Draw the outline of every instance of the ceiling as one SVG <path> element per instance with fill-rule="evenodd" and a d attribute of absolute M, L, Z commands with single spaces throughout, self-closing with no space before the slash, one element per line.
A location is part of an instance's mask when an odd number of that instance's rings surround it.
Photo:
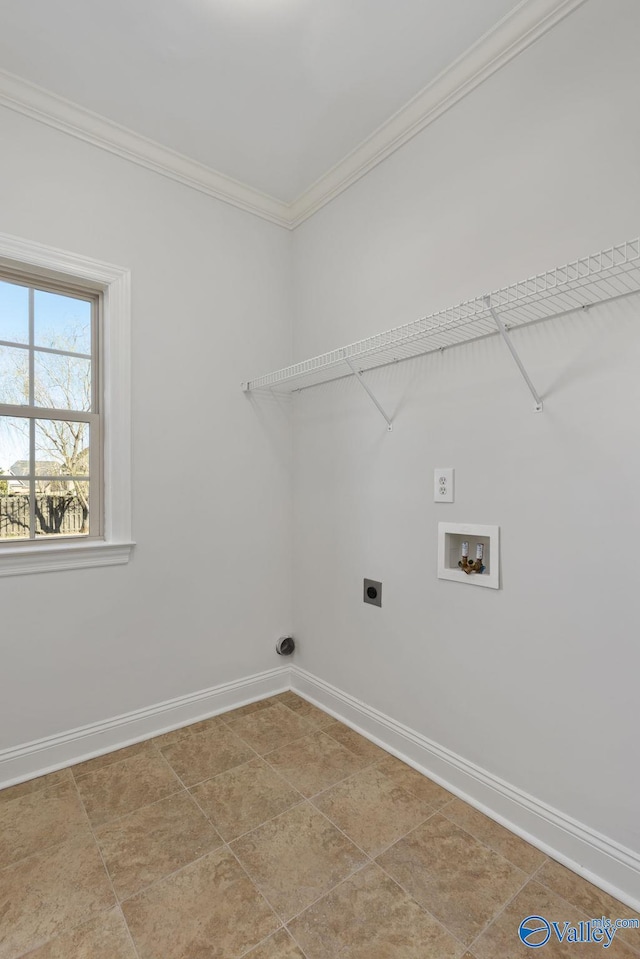
<path fill-rule="evenodd" d="M 365 142 L 418 95 L 462 61 L 467 50 L 475 55 L 492 37 L 517 38 L 520 21 L 525 34 L 537 22 L 545 25 L 584 0 L 375 0 L 50 0 L 0 0 L 0 69 L 102 117 L 275 200 L 281 208 L 290 207 Z M 52 100 L 50 113 L 64 109 Z M 85 125 L 95 121 L 86 114 Z"/>

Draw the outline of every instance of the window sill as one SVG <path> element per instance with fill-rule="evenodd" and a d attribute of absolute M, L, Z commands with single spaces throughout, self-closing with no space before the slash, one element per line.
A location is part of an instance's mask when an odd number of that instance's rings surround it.
<path fill-rule="evenodd" d="M 81 543 L 63 543 L 40 545 L 29 545 L 25 547 L 0 547 L 0 577 L 33 573 L 73 569 L 120 565 L 128 563 L 134 543 L 130 542 L 119 543 L 98 541 Z"/>

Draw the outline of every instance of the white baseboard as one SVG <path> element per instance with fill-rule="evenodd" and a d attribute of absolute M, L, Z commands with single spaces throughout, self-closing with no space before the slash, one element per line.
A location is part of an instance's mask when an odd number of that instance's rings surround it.
<path fill-rule="evenodd" d="M 291 667 L 291 684 L 294 691 L 342 721 L 375 743 L 426 775 L 551 857 L 629 906 L 635 913 L 640 912 L 640 855 L 537 799 L 353 697 L 296 666 Z"/>
<path fill-rule="evenodd" d="M 144 708 L 38 740 L 0 751 L 0 789 L 144 740 L 286 690 L 290 688 L 290 667 L 279 667 L 239 680 L 226 683 Z"/>

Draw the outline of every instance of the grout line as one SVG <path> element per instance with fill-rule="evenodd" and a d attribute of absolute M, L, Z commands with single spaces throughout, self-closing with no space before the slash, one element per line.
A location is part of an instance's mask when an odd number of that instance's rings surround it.
<path fill-rule="evenodd" d="M 525 880 L 514 893 L 485 925 L 468 946 L 469 951 L 473 947 L 502 916 L 511 904 L 528 884 L 531 880 L 531 876 L 527 876 Z"/>
<path fill-rule="evenodd" d="M 544 889 L 564 902 L 571 908 L 582 914 L 586 919 L 591 919 L 595 917 L 589 915 L 583 907 L 572 902 L 546 883 L 537 878 L 538 873 L 542 871 L 547 862 L 557 862 L 549 857 L 547 857 L 543 863 L 539 866 L 531 877 L 531 881 L 535 881 L 544 888 Z M 640 945 L 631 945 L 625 938 L 620 938 L 620 941 L 632 951 L 636 955 L 640 956 Z M 577 876 L 584 881 L 588 883 L 588 880 L 585 880 L 576 873 L 570 870 L 571 874 Z M 629 908 L 621 904 L 623 908 L 630 912 Z M 622 932 L 629 932 L 632 930 L 622 930 Z M 640 914 L 638 914 L 636 918 L 640 918 Z M 621 914 L 616 918 L 622 918 Z M 617 930 L 616 935 L 619 930 Z"/>
<path fill-rule="evenodd" d="M 461 945 L 462 949 L 461 956 L 470 948 L 456 935 L 433 913 L 420 902 L 416 898 L 397 878 L 390 874 L 384 866 L 375 859 L 374 863 L 384 874 L 389 879 L 402 890 L 404 894 L 439 926 L 448 936 Z"/>
<path fill-rule="evenodd" d="M 223 842 L 221 844 L 212 849 L 208 850 L 187 863 L 180 866 L 165 875 L 161 876 L 127 896 L 118 901 L 120 905 L 124 904 L 147 892 L 164 881 L 169 879 L 213 854 L 221 851 L 228 845 Z"/>
<path fill-rule="evenodd" d="M 293 806 L 269 820 L 266 822 L 271 822 L 290 811 L 290 809 L 297 808 L 301 806 L 305 803 L 317 812 L 344 836 L 350 844 L 356 847 L 362 854 L 365 858 L 366 862 L 352 870 L 349 874 L 333 886 L 326 890 L 311 903 L 298 913 L 286 920 L 282 920 L 283 926 L 292 921 L 317 902 L 332 891 L 339 885 L 371 863 L 372 861 L 368 854 L 363 850 L 340 829 L 323 813 L 311 804 L 310 800 L 300 793 L 302 801 L 297 803 Z M 247 836 L 261 828 L 266 823 L 263 823 L 243 835 Z M 252 878 L 245 868 L 240 860 L 236 857 L 244 870 L 255 885 L 257 886 L 257 882 Z M 235 855 L 234 849 L 230 851 Z M 232 842 L 237 842 L 235 838 Z"/>
<path fill-rule="evenodd" d="M 462 827 L 445 816 L 447 820 L 467 834 L 472 839 L 494 854 L 500 856 L 504 861 L 524 875 L 525 878 L 514 894 L 510 897 L 500 909 L 483 928 L 466 948 L 470 951 L 473 944 L 477 942 L 480 937 L 491 927 L 503 913 L 510 904 L 532 879 L 535 874 L 542 868 L 543 862 L 530 875 L 521 869 L 486 843 L 479 839 Z M 415 899 L 396 877 L 392 876 L 376 859 L 376 863 L 412 898 Z M 396 842 L 399 842 L 409 836 L 425 823 L 421 823 L 420 825 L 411 830 Z M 450 935 L 454 935 L 454 938 L 458 939 L 441 921 L 441 924 Z M 431 915 L 434 915 L 422 905 L 418 901 L 418 905 Z M 442 815 L 440 808 L 434 811 L 434 815 Z M 385 852 L 397 843 L 394 842 L 383 852 Z M 383 853 L 377 854 L 382 855 Z"/>
<path fill-rule="evenodd" d="M 27 862 L 41 855 L 50 853 L 62 846 L 67 844 L 72 845 L 80 843 L 91 837 L 84 835 L 72 835 L 72 836 L 54 844 L 47 846 L 41 846 L 35 851 L 27 856 L 1 867 L 0 868 L 0 874 L 16 866 Z"/>
<path fill-rule="evenodd" d="M 95 828 L 99 828 L 119 822 L 128 816 L 142 809 L 156 804 L 179 794 L 183 790 L 187 790 L 183 782 L 165 758 L 160 753 L 159 756 L 170 771 L 176 781 L 175 789 L 167 795 L 148 803 L 144 803 L 134 809 L 120 815 L 95 824 Z M 75 786 L 83 806 L 86 809 L 80 790 L 78 781 L 75 781 Z M 87 811 L 92 830 L 94 826 Z M 81 780 L 86 777 L 81 777 Z"/>
<path fill-rule="evenodd" d="M 303 948 L 299 941 L 295 936 L 291 930 L 289 929 L 288 924 L 285 924 L 284 928 L 294 943 L 300 951 L 304 959 L 309 959 L 307 952 Z"/>
<path fill-rule="evenodd" d="M 181 788 L 170 794 L 162 798 L 138 807 L 130 812 L 116 818 L 92 826 L 93 831 L 97 831 L 121 824 L 125 820 L 143 811 L 168 801 L 176 798 L 184 793 L 197 807 L 199 812 L 203 812 L 187 788 L 181 785 Z M 221 836 L 220 836 L 221 843 L 225 842 Z"/>
<path fill-rule="evenodd" d="M 27 780 L 22 783 L 18 783 L 13 786 L 4 787 L 0 789 L 0 812 L 12 803 L 21 800 L 27 799 L 37 795 L 44 790 L 64 785 L 73 781 L 73 777 L 71 773 L 71 767 L 69 766 L 56 771 L 52 773 L 48 773 L 43 776 L 39 776 L 32 780 Z M 26 792 L 11 799 L 5 799 L 2 794 L 29 782 L 34 782 L 40 779 L 45 779 L 51 776 L 56 776 L 60 773 L 65 771 L 69 773 L 67 777 L 55 782 L 48 783 L 44 783 L 38 787 Z"/>
<path fill-rule="evenodd" d="M 226 841 L 222 836 L 215 822 L 206 812 L 195 797 L 192 797 L 194 802 L 202 813 L 216 830 L 220 836 L 224 845 L 229 845 L 250 835 L 257 830 L 301 805 L 305 801 L 304 796 L 280 812 L 259 824 L 232 838 Z"/>
<path fill-rule="evenodd" d="M 123 921 L 135 955 L 139 959 L 140 959 L 139 953 L 121 906 L 120 898 L 117 894 L 114 884 L 99 843 L 95 834 L 94 828 L 76 782 L 74 784 L 78 798 L 85 814 L 90 831 L 96 848 L 101 860 L 105 874 L 111 887 L 114 896 L 116 907 Z"/>
<path fill-rule="evenodd" d="M 248 956 L 253 950 L 257 949 L 266 943 L 282 929 L 286 931 L 285 927 L 282 923 L 280 927 L 258 942 L 252 945 L 246 950 L 234 959 L 243 959 Z"/>
<path fill-rule="evenodd" d="M 71 765 L 65 768 L 70 769 L 73 779 L 76 783 L 80 780 L 103 771 L 117 765 L 121 764 L 139 756 L 144 756 L 147 749 L 138 749 L 139 745 L 153 748 L 153 739 L 149 739 L 128 747 L 123 747 L 123 749 L 134 749 L 137 751 L 130 755 L 106 764 L 95 769 L 84 772 L 75 772 L 76 768 L 113 754 L 111 753 L 106 753 L 93 759 Z M 113 753 L 119 752 L 121 750 L 114 750 Z"/>
<path fill-rule="evenodd" d="M 532 873 L 530 879 L 539 882 L 541 882 L 536 878 L 538 874 L 546 864 L 546 863 L 550 861 L 546 855 L 542 862 Z M 544 883 L 539 883 L 544 886 Z"/>
<path fill-rule="evenodd" d="M 275 752 L 288 747 L 305 739 L 309 738 L 320 731 L 310 727 L 309 730 L 298 736 L 293 739 L 282 742 L 276 746 L 268 750 L 264 753 L 258 753 L 257 749 L 248 742 L 248 740 L 244 739 L 242 740 L 249 745 L 262 759 Z M 242 738 L 239 732 L 235 734 L 240 738 Z"/>
<path fill-rule="evenodd" d="M 122 903 L 130 900 L 166 879 L 176 874 L 196 862 L 198 862 L 210 854 L 223 848 L 226 844 L 215 827 L 210 821 L 208 817 L 205 817 L 214 829 L 220 840 L 220 845 L 208 850 L 194 859 L 169 873 L 138 889 L 133 893 L 121 899 L 118 895 L 116 891 L 94 830 L 94 828 L 99 828 L 117 823 L 121 823 L 127 816 L 148 808 L 170 798 L 180 795 L 184 792 L 194 803 L 200 812 L 204 814 L 197 803 L 176 773 L 172 770 L 180 785 L 181 789 L 162 799 L 138 808 L 131 813 L 114 820 L 99 824 L 95 827 L 93 827 L 85 807 L 85 814 L 89 822 L 89 827 L 97 846 L 108 876 L 112 886 L 118 907 L 121 909 Z M 84 809 L 84 804 L 78 790 L 78 794 Z"/>
<path fill-rule="evenodd" d="M 499 856 L 512 866 L 528 876 L 530 880 L 542 867 L 547 860 L 547 856 L 543 858 L 543 862 L 536 866 L 532 872 L 528 872 L 493 846 L 487 841 L 481 838 L 469 829 L 459 824 L 455 819 L 451 819 L 445 812 L 446 808 L 454 801 L 463 802 L 466 807 L 473 808 L 463 801 L 456 798 L 456 800 L 452 800 L 436 811 L 442 815 L 453 825 L 464 832 L 469 836 L 494 854 Z M 491 820 L 488 820 L 495 826 L 497 825 L 511 836 L 518 839 L 523 843 L 538 852 L 536 848 L 510 831 Z"/>
<path fill-rule="evenodd" d="M 212 776 L 208 776 L 192 784 L 188 785 L 172 766 L 170 762 L 162 753 L 160 747 L 155 747 L 158 751 L 164 760 L 170 767 L 175 776 L 181 783 L 185 789 L 190 790 L 235 769 L 239 768 L 262 757 L 248 744 L 242 741 L 242 745 L 250 749 L 255 754 L 250 758 L 238 763 L 216 773 Z"/>
<path fill-rule="evenodd" d="M 56 842 L 47 844 L 46 839 L 33 851 L 13 861 L 0 864 L 0 874 L 9 869 L 44 853 L 49 853 L 59 847 L 68 843 L 74 843 L 82 841 L 82 836 L 73 833 Z M 77 790 L 74 782 L 72 780 L 50 786 L 44 788 L 49 789 L 59 788 L 62 786 L 71 786 L 77 797 Z M 36 796 L 45 790 L 36 790 L 34 793 L 19 797 L 15 800 L 10 800 L 7 806 L 11 803 L 22 801 Z M 80 804 L 82 813 L 86 816 L 86 812 L 80 798 L 78 797 Z M 0 815 L 2 811 L 2 807 L 0 807 Z"/>
<path fill-rule="evenodd" d="M 272 764 L 268 758 L 275 750 L 261 757 L 264 761 L 268 763 L 271 769 L 283 778 L 290 785 L 304 796 L 304 798 L 310 801 L 331 789 L 343 783 L 367 769 L 377 764 L 380 760 L 375 760 L 369 763 L 366 763 L 353 772 L 351 772 L 342 778 L 324 787 L 317 792 L 307 796 L 300 791 L 286 776 L 285 774 Z M 346 750 L 351 756 L 361 760 L 362 758 L 341 744 L 334 741 L 337 745 Z"/>
<path fill-rule="evenodd" d="M 368 853 L 349 836 L 321 810 L 314 806 L 311 807 L 316 810 L 331 825 L 341 833 L 341 835 L 347 839 L 349 843 L 356 847 L 365 857 L 369 863 L 374 861 L 372 856 Z"/>
<path fill-rule="evenodd" d="M 126 930 L 133 949 L 134 954 L 137 959 L 141 959 L 140 954 L 125 916 L 120 902 L 118 902 L 117 908 L 123 921 Z"/>
<path fill-rule="evenodd" d="M 288 927 L 288 924 L 293 922 L 328 896 L 333 893 L 341 886 L 366 868 L 372 865 L 373 861 L 367 857 L 367 861 L 356 867 L 348 874 L 328 889 L 324 891 L 310 903 L 294 915 L 287 919 L 284 924 Z"/>
<path fill-rule="evenodd" d="M 252 877 L 247 870 L 234 851 L 227 843 L 226 847 L 229 852 L 234 858 L 252 886 L 257 892 L 267 905 L 275 917 L 278 922 L 278 926 L 270 935 L 274 935 L 278 930 L 284 926 L 284 921 L 278 914 L 274 907 L 260 888 L 258 884 Z"/>
<path fill-rule="evenodd" d="M 324 788 L 317 793 L 314 793 L 311 799 L 317 799 L 335 787 L 345 783 L 366 771 L 376 767 L 385 760 L 372 760 L 344 778 Z M 408 787 L 395 782 L 384 770 L 380 770 L 393 786 L 405 793 L 408 797 L 416 801 L 421 802 L 428 806 L 434 813 L 439 811 L 440 807 L 436 807 L 431 803 L 418 796 Z M 348 749 L 347 746 L 342 748 Z M 362 759 L 359 755 L 357 758 Z M 450 804 L 447 801 L 446 805 Z"/>

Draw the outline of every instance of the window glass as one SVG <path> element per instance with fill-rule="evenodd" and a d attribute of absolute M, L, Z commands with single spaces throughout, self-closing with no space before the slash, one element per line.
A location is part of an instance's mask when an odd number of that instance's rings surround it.
<path fill-rule="evenodd" d="M 90 472 L 90 436 L 98 443 L 100 434 L 99 420 L 93 406 L 93 374 L 96 364 L 93 313 L 97 303 L 97 295 L 90 300 L 4 281 L 0 282 L 0 323 L 6 342 L 0 346 L 0 540 L 39 539 L 43 537 L 100 535 L 100 517 L 90 509 L 93 485 L 100 480 Z M 28 407 L 21 415 L 19 407 Z"/>
<path fill-rule="evenodd" d="M 29 337 L 29 292 L 28 288 L 0 280 L 0 341 L 17 342 L 27 344 Z"/>
<path fill-rule="evenodd" d="M 91 302 L 46 291 L 34 290 L 34 345 L 89 355 L 91 351 Z"/>

